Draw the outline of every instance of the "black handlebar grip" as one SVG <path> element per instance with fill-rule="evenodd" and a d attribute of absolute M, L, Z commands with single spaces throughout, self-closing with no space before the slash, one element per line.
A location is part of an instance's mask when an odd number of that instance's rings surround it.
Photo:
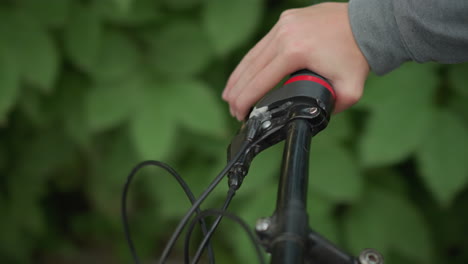
<path fill-rule="evenodd" d="M 259 101 L 255 107 L 258 108 L 265 106 L 277 106 L 285 100 L 291 99 L 295 97 L 303 97 L 315 99 L 321 108 L 326 111 L 329 116 L 333 111 L 336 95 L 330 83 L 323 77 L 308 70 L 301 70 L 291 74 L 289 79 L 285 82 L 281 88 L 272 91 Z"/>
<path fill-rule="evenodd" d="M 325 110 L 330 114 L 332 113 L 336 99 L 336 95 L 334 90 L 328 80 L 321 76 L 309 70 L 304 69 L 291 74 L 290 78 L 283 85 L 286 90 L 298 90 L 307 89 L 308 91 L 313 93 L 312 96 L 317 99 L 321 107 Z"/>

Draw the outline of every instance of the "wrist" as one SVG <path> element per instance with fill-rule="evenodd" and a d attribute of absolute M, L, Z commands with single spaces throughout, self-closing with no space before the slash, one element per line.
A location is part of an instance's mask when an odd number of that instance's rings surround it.
<path fill-rule="evenodd" d="M 365 58 L 371 70 L 377 74 L 382 75 L 396 68 L 404 62 L 409 60 L 404 44 L 401 38 L 397 23 L 394 16 L 393 6 L 392 1 L 382 0 L 383 1 L 367 0 L 350 0 L 348 8 L 348 12 L 351 29 L 355 42 Z"/>

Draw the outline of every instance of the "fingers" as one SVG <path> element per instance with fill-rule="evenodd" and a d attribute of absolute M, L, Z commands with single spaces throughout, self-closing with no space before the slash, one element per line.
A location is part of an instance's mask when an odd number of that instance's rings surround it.
<path fill-rule="evenodd" d="M 230 104 L 233 113 L 236 117 L 238 114 L 238 110 L 233 102 L 236 100 L 244 89 L 247 89 L 248 84 L 254 79 L 256 75 L 260 72 L 268 65 L 272 62 L 276 55 L 276 51 L 273 46 L 275 45 L 271 45 L 266 47 L 263 51 L 260 52 L 256 59 L 246 66 L 243 75 L 242 73 L 242 78 L 239 79 L 226 96 L 227 100 Z M 253 89 L 264 89 L 261 87 L 256 87 Z"/>
<path fill-rule="evenodd" d="M 243 75 L 248 65 L 250 65 L 269 44 L 273 35 L 274 27 L 270 32 L 257 43 L 244 57 L 238 65 L 230 76 L 228 80 L 227 84 L 223 92 L 222 96 L 224 100 L 227 100 L 227 97 L 230 91 L 235 85 L 239 79 L 239 77 Z"/>
<path fill-rule="evenodd" d="M 235 112 L 235 117 L 239 120 L 243 120 L 247 114 L 250 107 L 279 82 L 280 82 L 283 77 L 292 72 L 299 69 L 301 67 L 295 67 L 290 62 L 289 64 L 284 60 L 283 56 L 276 56 L 272 61 L 257 74 L 253 77 L 249 83 L 245 84 L 237 97 L 230 102 Z"/>

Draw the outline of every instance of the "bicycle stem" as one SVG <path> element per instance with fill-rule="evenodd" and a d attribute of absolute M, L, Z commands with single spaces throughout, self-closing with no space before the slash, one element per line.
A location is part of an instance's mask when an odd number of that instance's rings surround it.
<path fill-rule="evenodd" d="M 278 190 L 277 203 L 275 215 L 276 235 L 272 242 L 272 264 L 297 263 L 303 263 L 305 252 L 305 245 L 307 241 L 308 221 L 308 217 L 306 211 L 307 189 L 308 183 L 308 170 L 309 148 L 311 139 L 310 126 L 306 120 L 297 119 L 292 121 L 289 125 L 284 149 L 282 166 L 279 186 Z"/>

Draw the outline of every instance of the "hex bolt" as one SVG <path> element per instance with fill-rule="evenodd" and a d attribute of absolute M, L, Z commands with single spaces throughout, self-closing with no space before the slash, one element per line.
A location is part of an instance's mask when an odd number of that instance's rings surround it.
<path fill-rule="evenodd" d="M 270 228 L 271 224 L 271 219 L 269 218 L 261 218 L 257 220 L 255 228 L 257 232 L 265 232 Z"/>
<path fill-rule="evenodd" d="M 359 260 L 360 264 L 382 264 L 384 263 L 383 256 L 377 251 L 373 249 L 366 249 L 362 251 L 359 256 Z"/>
<path fill-rule="evenodd" d="M 313 115 L 314 115 L 318 112 L 318 108 L 316 107 L 312 107 L 309 109 L 309 113 Z"/>
<path fill-rule="evenodd" d="M 267 120 L 262 123 L 262 128 L 265 129 L 269 129 L 267 128 L 271 127 L 272 124 L 271 121 Z"/>

